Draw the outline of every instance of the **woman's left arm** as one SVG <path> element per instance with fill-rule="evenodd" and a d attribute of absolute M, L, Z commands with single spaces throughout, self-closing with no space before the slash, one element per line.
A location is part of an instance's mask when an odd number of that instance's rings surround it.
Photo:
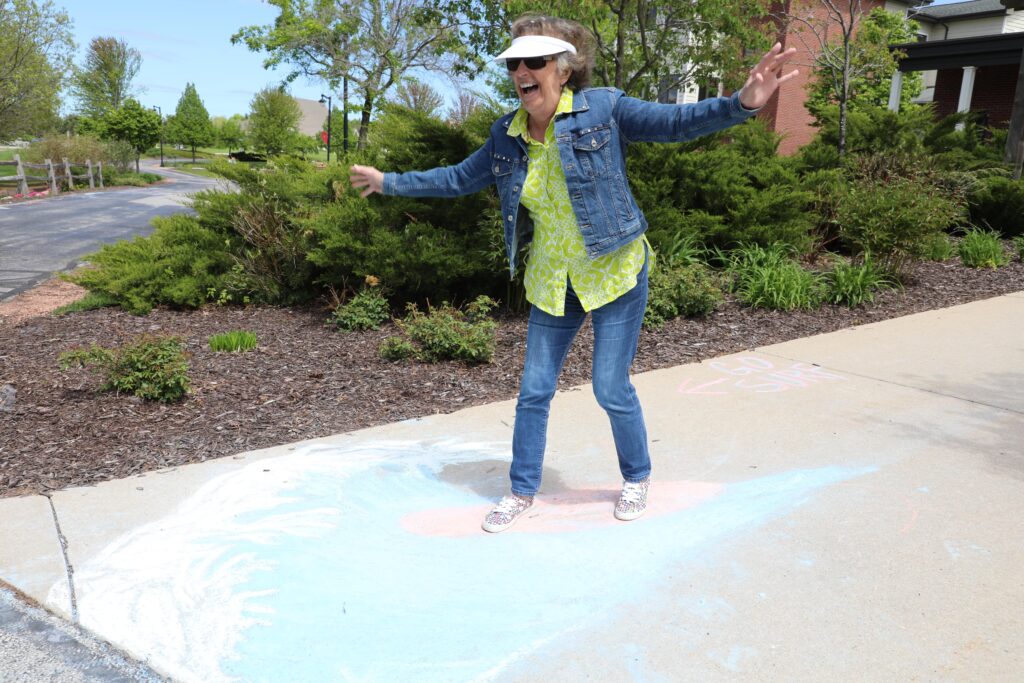
<path fill-rule="evenodd" d="M 679 105 L 654 103 L 624 96 L 619 99 L 615 106 L 614 116 L 622 134 L 628 142 L 678 142 L 692 139 L 718 131 L 744 121 L 754 115 L 768 100 L 780 85 L 799 74 L 795 70 L 783 76 L 781 70 L 797 51 L 794 47 L 782 52 L 781 43 L 776 43 L 751 71 L 743 89 L 729 97 L 710 98 L 694 104 Z"/>

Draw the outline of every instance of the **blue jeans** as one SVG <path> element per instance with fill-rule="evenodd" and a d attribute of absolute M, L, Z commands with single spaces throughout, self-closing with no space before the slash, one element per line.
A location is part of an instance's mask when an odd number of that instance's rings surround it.
<path fill-rule="evenodd" d="M 591 311 L 595 340 L 594 344 L 592 381 L 595 397 L 610 419 L 621 474 L 624 480 L 634 482 L 645 480 L 651 471 L 646 429 L 639 400 L 629 378 L 629 371 L 635 355 L 648 295 L 647 263 L 644 264 L 635 287 L 615 300 Z M 534 496 L 540 487 L 550 403 L 556 390 L 558 377 L 571 344 L 587 315 L 570 285 L 567 290 L 564 316 L 553 316 L 535 307 L 530 310 L 525 364 L 516 411 L 513 439 L 513 458 L 510 473 L 512 493 L 523 496 Z"/>

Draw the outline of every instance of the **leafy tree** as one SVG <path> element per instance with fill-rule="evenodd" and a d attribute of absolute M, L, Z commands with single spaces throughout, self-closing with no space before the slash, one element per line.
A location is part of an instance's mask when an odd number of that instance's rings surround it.
<path fill-rule="evenodd" d="M 872 97 L 871 91 L 888 85 L 886 78 L 895 71 L 897 56 L 888 50 L 887 36 L 909 39 L 912 35 L 911 26 L 880 15 L 868 22 L 866 10 L 870 5 L 864 0 L 841 2 L 837 0 L 815 0 L 797 13 L 782 12 L 775 15 L 787 32 L 801 42 L 809 53 L 815 55 L 814 72 L 817 78 L 812 90 L 811 111 L 820 113 L 829 102 L 838 106 L 838 131 L 837 148 L 840 159 L 846 153 L 848 111 L 858 88 L 864 89 L 867 98 Z M 920 79 L 907 79 L 909 83 L 920 85 Z M 908 98 L 918 94 L 906 88 Z M 889 98 L 886 89 L 885 102 Z"/>
<path fill-rule="evenodd" d="M 413 79 L 409 79 L 398 86 L 396 97 L 397 102 L 409 108 L 430 116 L 435 116 L 444 104 L 444 99 L 433 87 L 426 83 Z"/>
<path fill-rule="evenodd" d="M 71 32 L 72 23 L 65 11 L 59 10 L 48 0 L 41 2 L 34 0 L 0 0 L 0 140 L 12 138 L 22 134 L 36 134 L 56 125 L 59 106 L 59 94 L 71 65 L 71 60 L 75 47 Z"/>
<path fill-rule="evenodd" d="M 142 61 L 141 53 L 137 49 L 130 47 L 126 41 L 112 37 L 96 37 L 90 42 L 83 66 L 77 69 L 72 79 L 72 92 L 78 100 L 78 112 L 85 116 L 97 118 L 101 117 L 109 111 L 119 108 L 127 98 L 133 95 L 132 82 L 140 69 Z"/>
<path fill-rule="evenodd" d="M 252 148 L 270 155 L 290 152 L 307 145 L 298 129 L 301 113 L 299 106 L 289 94 L 281 88 L 267 87 L 257 93 L 251 103 L 251 111 L 249 117 L 249 140 Z"/>
<path fill-rule="evenodd" d="M 289 82 L 300 76 L 322 80 L 334 91 L 346 79 L 352 82 L 363 99 L 358 148 L 365 148 L 370 121 L 375 107 L 381 99 L 410 69 L 447 70 L 451 68 L 456 54 L 466 52 L 451 14 L 441 11 L 437 3 L 424 0 L 368 0 L 343 2 L 336 0 L 267 0 L 281 12 L 272 25 L 244 27 L 231 37 L 233 43 L 244 43 L 250 50 L 268 53 L 263 65 L 269 69 L 286 63 L 294 69 L 286 76 Z"/>
<path fill-rule="evenodd" d="M 890 90 L 891 79 L 897 68 L 899 55 L 889 52 L 888 45 L 914 41 L 918 24 L 899 14 L 875 7 L 861 22 L 853 41 L 849 100 L 848 105 L 851 110 L 887 106 Z M 823 107 L 828 104 L 839 104 L 834 77 L 826 63 L 815 66 L 815 79 L 809 90 L 809 96 L 805 106 L 819 119 Z M 921 90 L 922 76 L 920 72 L 911 72 L 904 75 L 901 93 L 901 107 L 908 106 Z"/>
<path fill-rule="evenodd" d="M 222 121 L 216 128 L 216 135 L 219 144 L 227 148 L 229 152 L 233 149 L 239 149 L 244 147 L 246 136 L 242 126 L 244 119 L 241 115 L 236 114 L 231 117 Z"/>
<path fill-rule="evenodd" d="M 168 123 L 169 137 L 176 142 L 190 146 L 192 151 L 192 161 L 195 162 L 196 147 L 211 144 L 215 141 L 215 134 L 207 111 L 196 91 L 194 84 L 188 83 L 177 105 L 173 119 L 169 118 Z"/>
<path fill-rule="evenodd" d="M 464 39 L 471 52 L 456 68 L 463 73 L 479 70 L 484 60 L 480 55 L 494 55 L 506 47 L 512 20 L 526 12 L 538 12 L 578 21 L 595 33 L 597 53 L 594 79 L 597 84 L 616 87 L 636 96 L 653 97 L 661 91 L 689 84 L 722 80 L 728 87 L 739 88 L 746 76 L 745 50 L 755 52 L 767 44 L 756 20 L 764 15 L 764 0 L 545 0 L 442 0 L 439 11 L 466 17 Z"/>
<path fill-rule="evenodd" d="M 121 140 L 129 143 L 135 150 L 136 172 L 139 172 L 139 156 L 160 141 L 161 119 L 157 112 L 144 108 L 136 99 L 128 98 L 120 108 L 109 112 L 104 118 L 105 136 L 110 139 Z"/>

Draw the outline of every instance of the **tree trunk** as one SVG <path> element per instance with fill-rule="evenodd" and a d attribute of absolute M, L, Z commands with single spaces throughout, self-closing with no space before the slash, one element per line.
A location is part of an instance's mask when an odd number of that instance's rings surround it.
<path fill-rule="evenodd" d="M 196 155 L 195 157 L 196 151 L 196 147 L 193 143 L 192 147 L 192 163 L 195 164 L 196 162 Z"/>
<path fill-rule="evenodd" d="M 367 142 L 368 131 L 373 105 L 373 96 L 367 94 L 364 99 L 361 114 L 361 121 L 359 131 L 359 136 L 357 146 L 357 150 L 361 150 L 365 149 Z"/>
<path fill-rule="evenodd" d="M 136 173 L 139 174 L 140 172 L 140 155 L 141 154 L 137 153 L 136 158 Z"/>

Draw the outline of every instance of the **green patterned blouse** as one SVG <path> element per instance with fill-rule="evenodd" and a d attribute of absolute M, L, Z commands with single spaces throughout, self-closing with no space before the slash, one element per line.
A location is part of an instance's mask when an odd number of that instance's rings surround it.
<path fill-rule="evenodd" d="M 535 228 L 527 260 L 525 282 L 527 301 L 554 316 L 563 316 L 568 279 L 586 312 L 615 300 L 636 285 L 637 277 L 643 266 L 645 238 L 635 240 L 611 253 L 596 259 L 589 259 L 571 204 L 557 144 L 554 138 L 554 116 L 547 129 L 543 143 L 536 141 L 529 135 L 526 110 L 520 108 L 509 125 L 508 136 L 522 136 L 527 143 L 530 162 L 520 202 L 530 213 Z M 555 115 L 571 111 L 573 98 L 572 90 L 564 88 Z"/>

